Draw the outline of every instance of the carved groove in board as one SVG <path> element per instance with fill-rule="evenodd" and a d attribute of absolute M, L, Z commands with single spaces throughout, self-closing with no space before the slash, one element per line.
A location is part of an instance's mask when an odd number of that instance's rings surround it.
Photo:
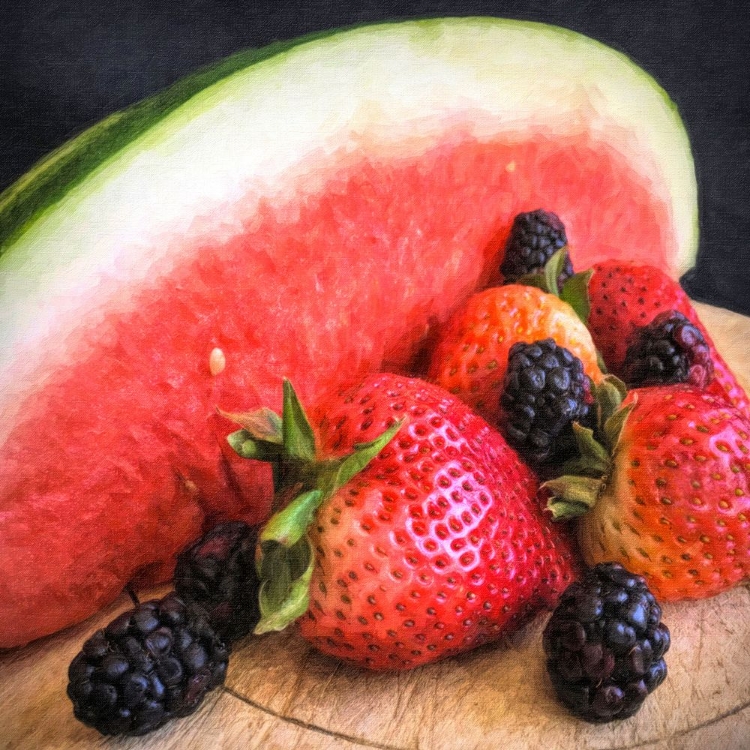
<path fill-rule="evenodd" d="M 294 725 L 300 728 L 311 731 L 366 747 L 378 750 L 406 750 L 403 748 L 392 745 L 375 742 L 371 742 L 365 739 L 336 732 L 317 725 L 301 721 L 292 717 L 282 715 L 271 710 L 265 706 L 261 705 L 225 686 L 223 690 L 225 693 L 242 702 L 275 718 Z"/>

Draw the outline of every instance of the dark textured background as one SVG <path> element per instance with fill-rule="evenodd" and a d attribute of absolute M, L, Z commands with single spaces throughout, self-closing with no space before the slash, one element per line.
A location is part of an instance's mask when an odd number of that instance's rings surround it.
<path fill-rule="evenodd" d="M 624 0 L 593 2 L 563 0 L 485 1 L 478 0 L 390 2 L 368 0 L 362 2 L 270 0 L 184 0 L 180 2 L 149 0 L 0 0 L 0 189 L 4 188 L 49 150 L 102 117 L 167 86 L 190 71 L 240 49 L 349 24 L 397 18 L 449 15 L 493 15 L 549 22 L 580 31 L 625 52 L 659 80 L 680 108 L 693 144 L 700 189 L 701 243 L 698 265 L 682 282 L 694 297 L 750 314 L 750 8 L 746 0 L 726 2 Z"/>

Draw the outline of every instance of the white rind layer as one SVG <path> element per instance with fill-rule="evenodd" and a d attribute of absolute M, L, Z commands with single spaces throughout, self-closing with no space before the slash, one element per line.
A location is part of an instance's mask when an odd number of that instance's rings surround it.
<path fill-rule="evenodd" d="M 651 78 L 621 54 L 579 35 L 544 25 L 494 19 L 452 19 L 363 27 L 307 43 L 250 66 L 203 90 L 112 157 L 31 225 L 0 258 L 0 440 L 10 425 L 18 399 L 43 362 L 58 362 L 82 318 L 95 323 L 95 311 L 127 303 L 127 290 L 162 269 L 166 274 L 182 243 L 173 238 L 230 235 L 239 228 L 226 223 L 217 208 L 239 201 L 251 214 L 254 197 L 282 198 L 293 184 L 314 191 L 324 178 L 326 165 L 340 167 L 342 154 L 415 155 L 460 126 L 478 139 L 544 127 L 552 137 L 588 132 L 601 136 L 618 134 L 617 147 L 670 209 L 679 252 L 674 276 L 692 265 L 697 243 L 696 183 L 688 139 L 674 106 Z"/>

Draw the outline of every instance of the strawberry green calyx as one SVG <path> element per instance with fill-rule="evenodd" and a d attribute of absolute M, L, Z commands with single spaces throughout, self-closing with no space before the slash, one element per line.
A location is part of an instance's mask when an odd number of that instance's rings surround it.
<path fill-rule="evenodd" d="M 590 312 L 590 306 L 588 294 L 588 285 L 593 273 L 592 269 L 590 269 L 575 274 L 566 281 L 560 293 L 560 297 L 571 306 L 582 321 L 587 323 Z"/>
<path fill-rule="evenodd" d="M 314 564 L 314 551 L 307 532 L 320 506 L 369 464 L 391 440 L 401 427 L 402 422 L 396 422 L 373 441 L 355 445 L 351 453 L 341 458 L 323 459 L 318 456 L 314 432 L 290 381 L 284 379 L 283 416 L 265 408 L 246 414 L 223 414 L 243 427 L 227 437 L 230 446 L 242 457 L 270 462 L 273 466 L 275 495 L 274 506 L 275 511 L 260 533 L 257 557 L 257 568 L 260 580 L 259 601 L 261 617 L 255 629 L 256 634 L 282 630 L 306 611 L 309 604 L 309 586 Z"/>
<path fill-rule="evenodd" d="M 314 553 L 306 531 L 323 499 L 323 492 L 317 489 L 303 493 L 271 518 L 262 531 L 259 539 L 260 547 L 257 568 L 260 580 L 259 599 L 261 617 L 255 629 L 256 634 L 284 629 L 287 625 L 305 612 L 309 601 L 308 591 L 314 563 Z"/>
<path fill-rule="evenodd" d="M 572 424 L 578 454 L 563 464 L 561 475 L 542 484 L 540 489 L 548 494 L 547 508 L 551 511 L 553 520 L 568 520 L 582 515 L 594 507 L 606 485 L 611 471 L 613 457 L 617 449 L 620 436 L 629 414 L 636 404 L 632 402 L 623 408 L 622 403 L 627 393 L 626 386 L 615 376 L 607 375 L 600 384 L 593 386 L 596 409 L 596 428 L 592 430 L 577 423 Z"/>

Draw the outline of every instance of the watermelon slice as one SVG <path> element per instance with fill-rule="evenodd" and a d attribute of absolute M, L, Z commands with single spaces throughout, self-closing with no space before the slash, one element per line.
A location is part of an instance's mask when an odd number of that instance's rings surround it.
<path fill-rule="evenodd" d="M 657 84 L 623 55 L 572 32 L 534 23 L 466 17 L 369 26 L 243 53 L 95 126 L 41 162 L 0 199 L 0 647 L 21 644 L 83 619 L 114 598 L 131 579 L 153 581 L 169 575 L 174 554 L 207 525 L 229 517 L 257 521 L 267 514 L 270 486 L 266 469 L 233 458 L 223 439 L 233 426 L 216 412 L 280 405 L 282 375 L 291 377 L 303 400 L 312 401 L 325 388 L 380 368 L 410 371 L 435 326 L 492 274 L 514 214 L 544 206 L 564 218 L 577 268 L 607 256 L 658 262 L 675 277 L 692 264 L 697 245 L 696 184 L 688 140 L 675 108 Z"/>

